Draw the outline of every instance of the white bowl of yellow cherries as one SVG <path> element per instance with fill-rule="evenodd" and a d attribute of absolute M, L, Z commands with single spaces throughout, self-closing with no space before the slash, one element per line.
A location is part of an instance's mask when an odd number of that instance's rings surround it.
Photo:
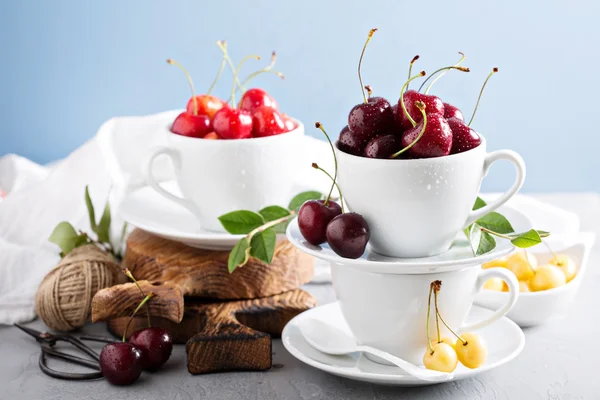
<path fill-rule="evenodd" d="M 564 316 L 578 289 L 583 278 L 587 264 L 587 260 L 596 236 L 592 233 L 578 233 L 566 235 L 554 235 L 545 240 L 546 244 L 539 245 L 527 251 L 520 250 L 508 256 L 483 264 L 482 268 L 502 267 L 511 270 L 516 276 L 519 281 L 521 292 L 516 304 L 506 316 L 521 326 L 532 326 L 541 324 L 552 318 Z M 508 288 L 504 282 L 498 279 L 491 279 L 485 283 L 484 288 L 476 297 L 475 303 L 487 308 L 496 309 L 506 303 L 507 292 Z"/>

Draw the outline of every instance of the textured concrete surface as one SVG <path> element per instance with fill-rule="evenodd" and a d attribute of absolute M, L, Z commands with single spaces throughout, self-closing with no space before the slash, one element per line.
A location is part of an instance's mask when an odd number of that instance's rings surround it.
<path fill-rule="evenodd" d="M 70 382 L 52 379 L 41 373 L 38 367 L 39 347 L 31 338 L 12 327 L 0 327 L 0 399 L 84 400 L 149 399 L 271 400 L 278 399 L 302 400 L 315 399 L 509 399 L 575 400 L 600 398 L 597 368 L 600 355 L 597 343 L 600 336 L 600 290 L 600 246 L 596 245 L 590 259 L 587 274 L 569 314 L 560 319 L 539 327 L 525 330 L 527 343 L 524 352 L 511 363 L 468 380 L 420 388 L 395 388 L 362 383 L 332 376 L 303 364 L 292 357 L 283 347 L 280 340 L 275 341 L 273 361 L 277 367 L 265 372 L 225 373 L 199 376 L 188 375 L 185 365 L 185 348 L 177 345 L 173 355 L 163 370 L 155 374 L 145 373 L 134 385 L 127 387 L 115 387 L 102 380 L 83 382 Z M 596 194 L 537 195 L 537 197 L 578 213 L 582 219 L 582 230 L 600 232 L 600 197 Z M 328 284 L 306 286 L 322 304 L 336 300 Z M 103 325 L 85 327 L 88 333 L 105 334 Z M 31 326 L 41 328 L 43 324 L 36 320 Z"/>

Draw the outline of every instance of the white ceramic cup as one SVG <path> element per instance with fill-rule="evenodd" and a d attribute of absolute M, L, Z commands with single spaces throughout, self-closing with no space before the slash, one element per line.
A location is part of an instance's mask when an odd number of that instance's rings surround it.
<path fill-rule="evenodd" d="M 371 234 L 369 243 L 374 251 L 386 256 L 408 258 L 427 257 L 442 253 L 449 249 L 457 233 L 477 219 L 498 208 L 516 194 L 523 184 L 525 177 L 525 165 L 523 160 L 515 151 L 503 150 L 486 153 L 486 142 L 484 138 L 478 147 L 462 153 L 437 158 L 397 160 L 364 158 L 344 153 L 335 147 L 339 168 L 339 185 L 345 200 L 351 210 L 362 215 L 369 224 Z M 481 209 L 471 211 L 481 184 L 492 163 L 498 160 L 508 160 L 516 167 L 516 180 L 508 191 Z"/>
<path fill-rule="evenodd" d="M 443 281 L 438 298 L 440 314 L 454 331 L 472 331 L 491 324 L 509 312 L 517 300 L 519 293 L 518 281 L 512 272 L 503 268 L 494 268 L 483 270 L 477 265 L 449 272 L 414 274 L 365 272 L 357 268 L 346 265 L 332 264 L 332 281 L 342 313 L 349 327 L 359 344 L 371 346 L 389 353 L 418 365 L 422 364 L 427 344 L 426 328 L 428 296 L 431 282 L 435 280 Z M 500 278 L 506 282 L 510 290 L 505 304 L 486 319 L 468 325 L 464 324 L 477 293 L 482 287 L 486 280 L 492 278 Z M 430 324 L 430 338 L 435 341 L 437 334 L 432 296 Z M 440 322 L 440 329 L 443 337 L 454 337 Z"/>
<path fill-rule="evenodd" d="M 166 128 L 168 146 L 152 149 L 144 161 L 143 169 L 146 181 L 155 191 L 192 212 L 203 229 L 219 232 L 225 231 L 217 217 L 232 211 L 244 209 L 256 212 L 268 205 L 287 205 L 291 198 L 297 175 L 303 161 L 301 147 L 305 128 L 299 121 L 295 121 L 298 126 L 295 130 L 279 135 L 261 138 L 230 140 L 208 140 L 177 135 L 170 132 L 170 126 Z M 164 155 L 171 159 L 175 172 L 175 176 L 182 193 L 180 197 L 163 189 L 155 177 L 152 168 L 155 158 Z"/>

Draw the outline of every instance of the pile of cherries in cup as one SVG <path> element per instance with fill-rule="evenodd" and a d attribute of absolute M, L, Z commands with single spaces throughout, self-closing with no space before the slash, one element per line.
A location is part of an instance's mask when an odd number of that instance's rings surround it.
<path fill-rule="evenodd" d="M 460 66 L 465 57 L 461 52 L 461 59 L 454 65 L 438 69 L 423 82 L 418 90 L 407 90 L 411 82 L 426 75 L 423 71 L 411 77 L 412 67 L 420 56 L 415 56 L 410 63 L 408 79 L 401 88 L 399 100 L 392 106 L 389 101 L 382 97 L 371 97 L 372 91 L 371 86 L 363 86 L 361 74 L 361 65 L 366 47 L 377 29 L 372 29 L 363 47 L 358 64 L 358 75 L 363 95 L 363 102 L 353 107 L 348 115 L 348 123 L 341 131 L 336 145 L 340 151 L 361 157 L 383 159 L 413 159 L 441 157 L 464 152 L 475 148 L 481 144 L 481 136 L 470 127 L 480 102 L 483 91 L 489 79 L 499 68 L 494 68 L 484 81 L 473 114 L 467 124 L 462 112 L 457 107 L 442 101 L 439 97 L 428 94 L 433 84 L 447 72 L 451 70 L 470 72 L 469 68 Z M 364 252 L 370 236 L 369 223 L 359 214 L 350 212 L 344 213 L 340 190 L 340 204 L 331 200 L 331 192 L 325 200 L 309 200 L 299 209 L 298 220 L 300 232 L 308 243 L 316 246 L 327 242 L 333 251 L 341 257 L 355 259 L 361 257 Z M 336 186 L 337 172 L 337 159 L 332 145 L 336 170 L 332 186 Z M 316 126 L 321 129 L 331 145 L 330 140 L 321 124 L 317 122 Z M 435 77 L 422 93 L 421 91 L 429 79 Z"/>
<path fill-rule="evenodd" d="M 245 57 L 235 69 L 227 53 L 225 41 L 216 42 L 223 52 L 223 59 L 217 76 L 206 94 L 195 95 L 194 85 L 190 75 L 182 65 L 171 59 L 166 62 L 182 69 L 186 76 L 192 92 L 192 96 L 187 103 L 186 110 L 177 116 L 171 127 L 171 132 L 180 135 L 194 138 L 213 139 L 243 139 L 264 137 L 277 135 L 291 131 L 297 128 L 296 122 L 285 114 L 280 112 L 277 101 L 264 90 L 259 88 L 244 89 L 245 85 L 256 76 L 262 73 L 273 73 L 283 78 L 282 74 L 272 70 L 275 62 L 275 53 L 272 54 L 271 63 L 266 67 L 249 75 L 242 83 L 238 78 L 240 69 L 244 62 L 252 58 L 260 59 L 253 55 Z M 229 64 L 234 72 L 232 93 L 228 101 L 223 100 L 211 93 L 222 72 L 225 64 Z M 238 90 L 244 91 L 240 101 L 236 106 L 236 94 Z"/>
<path fill-rule="evenodd" d="M 145 295 L 129 271 L 124 271 L 138 286 L 144 297 L 130 319 L 125 329 L 121 342 L 115 342 L 107 344 L 102 348 L 100 355 L 100 368 L 103 375 L 109 382 L 115 385 L 129 385 L 138 379 L 143 370 L 153 372 L 157 371 L 167 362 L 171 355 L 173 346 L 172 337 L 168 330 L 162 328 L 150 326 L 150 313 L 148 308 L 148 327 L 134 332 L 127 341 L 125 339 L 128 331 L 129 325 L 137 312 L 145 303 L 153 297 L 152 293 Z"/>

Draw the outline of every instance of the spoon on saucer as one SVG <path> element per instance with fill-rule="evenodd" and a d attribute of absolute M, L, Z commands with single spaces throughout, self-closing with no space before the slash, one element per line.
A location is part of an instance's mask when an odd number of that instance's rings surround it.
<path fill-rule="evenodd" d="M 334 355 L 343 355 L 356 352 L 363 352 L 372 354 L 385 360 L 397 366 L 413 377 L 426 381 L 435 382 L 442 382 L 452 379 L 453 375 L 450 373 L 445 373 L 422 368 L 386 352 L 377 349 L 369 346 L 358 345 L 355 339 L 334 326 L 320 320 L 312 318 L 303 319 L 299 326 L 302 334 L 306 341 L 314 348 L 324 353 Z"/>

